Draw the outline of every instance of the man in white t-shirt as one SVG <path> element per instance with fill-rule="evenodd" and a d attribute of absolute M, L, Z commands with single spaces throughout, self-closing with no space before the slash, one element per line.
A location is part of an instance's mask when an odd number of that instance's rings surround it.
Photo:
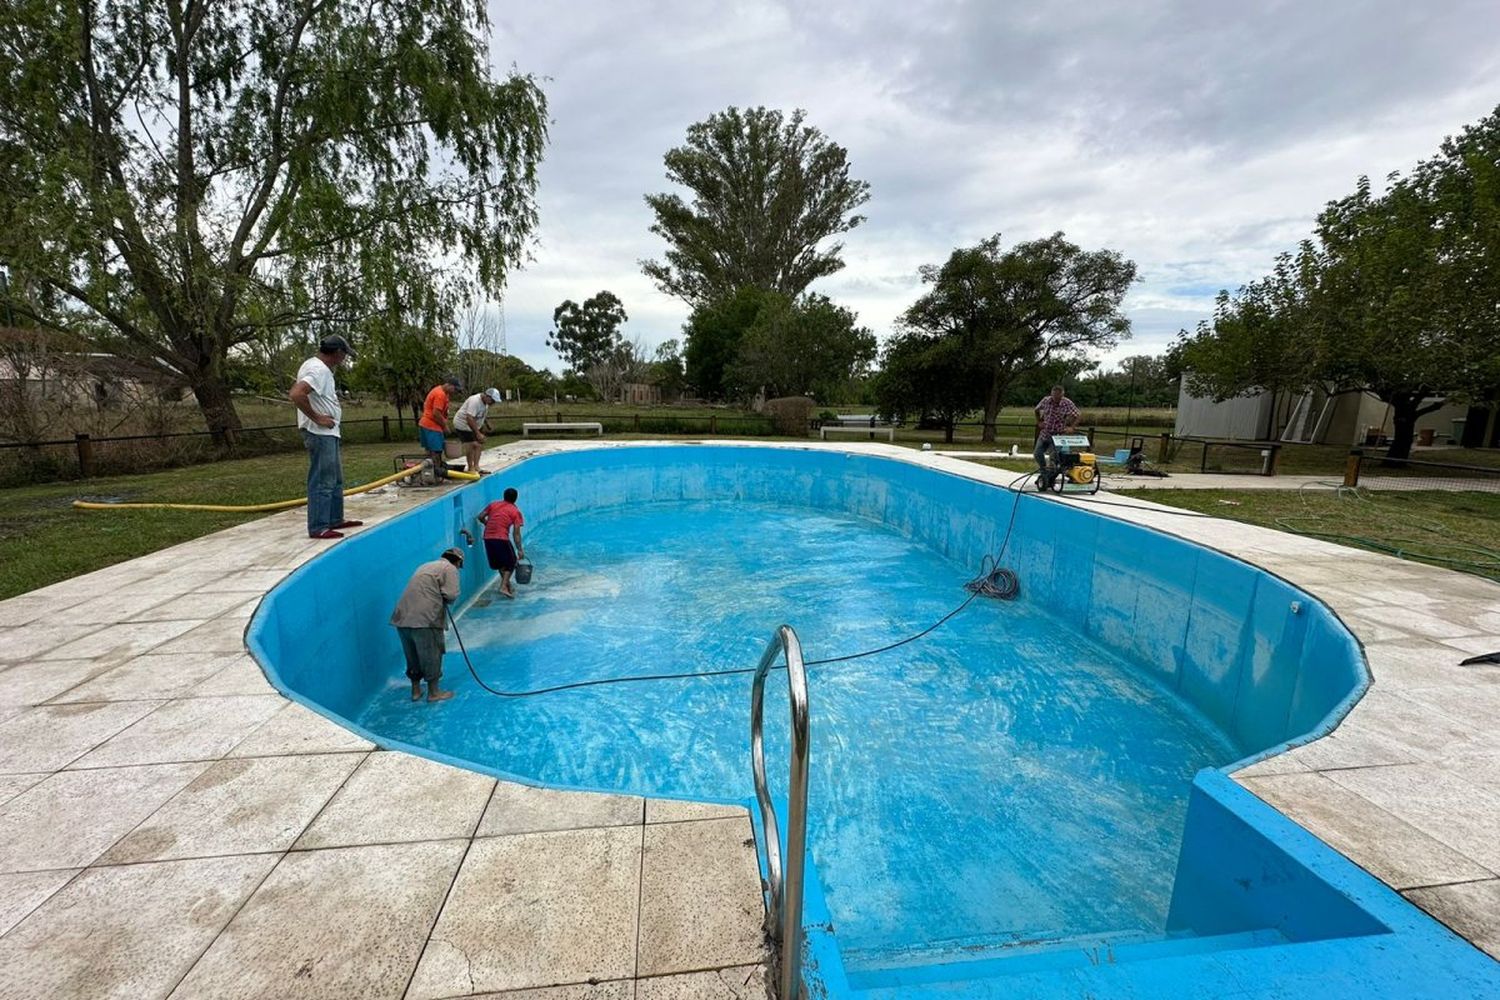
<path fill-rule="evenodd" d="M 299 411 L 298 423 L 309 457 L 307 519 L 309 537 L 323 539 L 343 538 L 340 529 L 360 526 L 363 522 L 345 519 L 343 508 L 343 479 L 340 454 L 341 436 L 340 428 L 341 412 L 333 373 L 354 353 L 346 338 L 331 334 L 320 341 L 318 354 L 304 362 L 289 393 L 289 398 Z"/>
<path fill-rule="evenodd" d="M 476 474 L 483 474 L 479 467 L 481 450 L 486 439 L 485 428 L 489 407 L 501 399 L 498 389 L 491 388 L 467 397 L 462 404 L 454 418 L 454 426 L 461 441 L 464 445 L 468 472 Z"/>

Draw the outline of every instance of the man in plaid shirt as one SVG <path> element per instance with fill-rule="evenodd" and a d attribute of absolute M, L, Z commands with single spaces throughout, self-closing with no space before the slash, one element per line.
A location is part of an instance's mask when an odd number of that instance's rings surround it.
<path fill-rule="evenodd" d="M 1052 436 L 1056 434 L 1074 433 L 1080 413 L 1076 405 L 1066 397 L 1062 386 L 1054 384 L 1048 396 L 1039 401 L 1034 408 L 1037 419 L 1037 436 L 1033 457 L 1040 471 L 1046 468 L 1046 453 L 1052 448 Z"/>

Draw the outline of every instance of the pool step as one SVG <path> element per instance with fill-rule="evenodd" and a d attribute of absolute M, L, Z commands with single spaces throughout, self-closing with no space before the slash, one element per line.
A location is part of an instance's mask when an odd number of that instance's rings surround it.
<path fill-rule="evenodd" d="M 1287 943 L 1287 939 L 1273 928 L 1212 936 L 1162 936 L 1130 931 L 1036 941 L 944 942 L 932 948 L 883 951 L 851 951 L 843 954 L 850 987 L 860 990 L 996 979 L 1045 971 L 1115 965 L 1223 951 L 1265 947 Z"/>

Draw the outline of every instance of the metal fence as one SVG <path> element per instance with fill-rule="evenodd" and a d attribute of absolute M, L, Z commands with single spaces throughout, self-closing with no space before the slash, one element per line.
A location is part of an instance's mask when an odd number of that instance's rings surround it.
<path fill-rule="evenodd" d="M 1397 459 L 1356 449 L 1350 452 L 1345 468 L 1344 485 L 1364 487 L 1373 490 L 1396 491 L 1435 491 L 1500 493 L 1500 468 L 1409 459 Z"/>

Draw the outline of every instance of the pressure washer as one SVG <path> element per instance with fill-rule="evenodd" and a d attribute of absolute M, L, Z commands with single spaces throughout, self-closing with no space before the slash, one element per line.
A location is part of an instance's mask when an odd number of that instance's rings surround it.
<path fill-rule="evenodd" d="M 1096 494 L 1099 490 L 1101 483 L 1096 457 L 1087 436 L 1076 434 L 1058 434 L 1051 437 L 1053 447 L 1046 452 L 1046 465 L 1038 475 L 1037 486 L 1040 492 Z"/>

